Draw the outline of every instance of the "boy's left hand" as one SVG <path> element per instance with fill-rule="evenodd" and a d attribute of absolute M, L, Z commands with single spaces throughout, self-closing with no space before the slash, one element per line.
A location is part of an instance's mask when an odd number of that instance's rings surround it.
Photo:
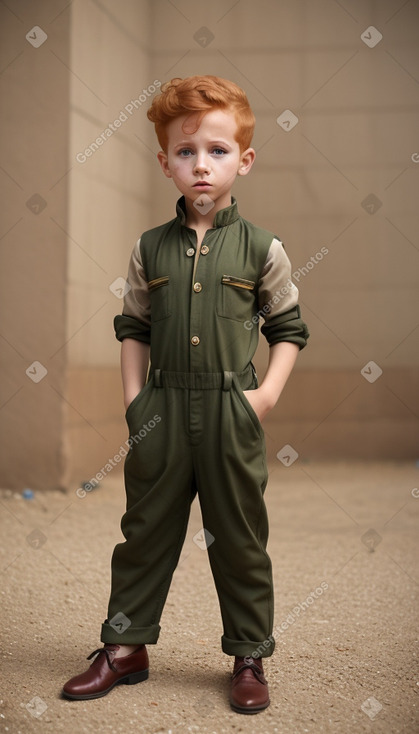
<path fill-rule="evenodd" d="M 270 347 L 268 369 L 259 387 L 253 390 L 248 390 L 244 391 L 244 395 L 252 407 L 260 422 L 264 419 L 270 410 L 274 407 L 280 396 L 296 360 L 299 350 L 299 346 L 291 342 L 279 342 Z"/>
<path fill-rule="evenodd" d="M 255 412 L 260 422 L 262 422 L 273 406 L 271 402 L 264 391 L 260 387 L 253 390 L 249 390 L 243 391 L 243 393 Z"/>

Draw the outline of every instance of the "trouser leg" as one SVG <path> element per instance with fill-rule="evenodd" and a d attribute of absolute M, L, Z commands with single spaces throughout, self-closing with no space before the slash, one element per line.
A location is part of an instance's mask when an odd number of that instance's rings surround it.
<path fill-rule="evenodd" d="M 273 613 L 273 590 L 271 562 L 266 550 L 268 535 L 268 520 L 263 496 L 267 481 L 267 471 L 263 430 L 257 417 L 235 378 L 231 390 L 218 392 L 210 391 L 203 392 L 205 422 L 204 439 L 194 453 L 196 478 L 204 526 L 215 538 L 208 548 L 210 563 L 218 594 L 224 629 L 222 648 L 228 655 L 271 656 L 275 644 L 272 635 Z"/>
<path fill-rule="evenodd" d="M 128 409 L 127 416 L 131 440 L 137 436 L 140 440 L 134 441 L 125 461 L 124 471 L 127 500 L 126 512 L 121 521 L 121 528 L 126 540 L 116 546 L 112 558 L 112 581 L 107 620 L 102 626 L 102 642 L 125 644 L 156 643 L 160 632 L 159 620 L 168 593 L 173 572 L 176 567 L 185 537 L 191 504 L 194 495 L 192 467 L 190 453 L 181 427 L 183 422 L 182 391 L 155 388 L 152 384 L 148 384 Z"/>

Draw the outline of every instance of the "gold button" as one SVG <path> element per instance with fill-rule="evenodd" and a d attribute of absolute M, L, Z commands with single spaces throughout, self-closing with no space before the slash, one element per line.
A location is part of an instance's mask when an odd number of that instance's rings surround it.
<path fill-rule="evenodd" d="M 208 254 L 209 250 L 209 247 L 207 245 L 203 245 L 200 251 L 202 255 L 204 255 Z"/>
<path fill-rule="evenodd" d="M 194 336 L 191 338 L 191 342 L 194 346 L 199 344 L 200 342 L 200 340 L 198 336 Z"/>
<path fill-rule="evenodd" d="M 190 257 L 194 256 L 195 252 L 195 250 L 191 247 L 186 252 L 186 254 L 189 258 Z"/>
<path fill-rule="evenodd" d="M 198 282 L 196 282 L 193 286 L 193 290 L 197 293 L 199 293 L 202 289 L 202 284 Z"/>

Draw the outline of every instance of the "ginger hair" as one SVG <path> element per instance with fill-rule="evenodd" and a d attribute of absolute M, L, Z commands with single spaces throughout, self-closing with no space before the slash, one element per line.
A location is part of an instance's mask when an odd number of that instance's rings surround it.
<path fill-rule="evenodd" d="M 197 131 L 206 112 L 216 109 L 234 112 L 237 128 L 235 139 L 239 144 L 241 153 L 250 146 L 255 126 L 255 118 L 245 93 L 240 87 L 233 82 L 216 76 L 206 75 L 188 77 L 184 79 L 174 78 L 162 86 L 161 93 L 154 98 L 151 106 L 147 112 L 148 119 L 155 124 L 155 131 L 162 150 L 167 153 L 168 142 L 167 125 L 173 120 L 190 112 L 182 126 L 183 131 L 187 134 L 191 134 Z"/>

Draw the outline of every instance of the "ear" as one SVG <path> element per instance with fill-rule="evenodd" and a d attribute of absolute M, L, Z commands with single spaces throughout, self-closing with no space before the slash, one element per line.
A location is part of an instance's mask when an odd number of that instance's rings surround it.
<path fill-rule="evenodd" d="M 248 174 L 254 162 L 256 156 L 255 149 L 249 148 L 241 154 L 240 159 L 238 170 L 237 174 L 242 176 Z"/>
<path fill-rule="evenodd" d="M 163 172 L 166 177 L 170 178 L 172 177 L 171 173 L 169 169 L 167 153 L 160 151 L 156 154 Z"/>

